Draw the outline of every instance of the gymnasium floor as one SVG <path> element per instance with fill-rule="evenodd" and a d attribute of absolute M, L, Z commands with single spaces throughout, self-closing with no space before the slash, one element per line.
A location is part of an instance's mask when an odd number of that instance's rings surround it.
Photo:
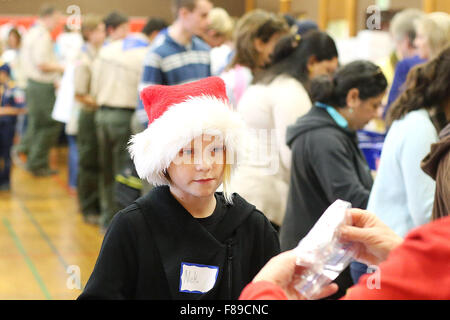
<path fill-rule="evenodd" d="M 84 223 L 81 215 L 78 211 L 76 196 L 67 186 L 67 148 L 62 147 L 52 150 L 51 159 L 52 167 L 59 169 L 59 174 L 51 177 L 36 178 L 21 168 L 14 167 L 12 173 L 12 188 L 11 192 L 0 191 L 0 299 L 30 299 L 43 300 L 74 299 L 78 297 L 86 283 L 93 269 L 103 238 L 98 227 Z"/>

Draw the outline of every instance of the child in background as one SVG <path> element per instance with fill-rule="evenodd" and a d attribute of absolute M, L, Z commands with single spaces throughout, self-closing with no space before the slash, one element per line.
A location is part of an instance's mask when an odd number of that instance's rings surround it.
<path fill-rule="evenodd" d="M 139 176 L 157 187 L 125 209 L 116 214 L 105 236 L 96 265 L 80 299 L 237 299 L 241 291 L 267 261 L 279 252 L 279 242 L 276 232 L 263 214 L 237 194 L 231 194 L 229 189 L 230 177 L 244 151 L 243 136 L 244 123 L 228 102 L 224 81 L 217 77 L 211 77 L 187 84 L 171 86 L 154 85 L 145 88 L 140 94 L 150 121 L 148 128 L 131 139 L 129 149 Z M 216 191 L 223 183 L 223 192 Z"/>
<path fill-rule="evenodd" d="M 0 64 L 0 191 L 10 191 L 10 183 L 11 161 L 10 153 L 14 138 L 17 115 L 24 113 L 24 97 L 21 90 L 15 90 L 14 85 L 10 79 L 11 71 L 8 64 Z"/>

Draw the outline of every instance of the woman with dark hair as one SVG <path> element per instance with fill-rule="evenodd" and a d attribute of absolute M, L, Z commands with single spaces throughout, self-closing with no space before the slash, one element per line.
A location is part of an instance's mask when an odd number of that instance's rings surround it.
<path fill-rule="evenodd" d="M 237 110 L 243 117 L 248 127 L 256 137 L 255 149 L 249 160 L 236 175 L 234 182 L 236 190 L 252 201 L 259 209 L 263 211 L 276 228 L 280 227 L 285 212 L 289 181 L 291 154 L 285 143 L 286 131 L 287 127 L 311 108 L 311 102 L 308 92 L 310 78 L 323 74 L 330 75 L 338 66 L 338 55 L 334 41 L 330 36 L 322 32 L 313 32 L 302 38 L 292 35 L 283 37 L 277 44 L 272 55 L 272 65 L 255 79 L 256 83 L 250 86 L 242 97 Z"/>
<path fill-rule="evenodd" d="M 261 73 L 255 78 L 254 83 L 270 84 L 277 76 L 284 75 L 288 75 L 302 83 L 304 87 L 309 88 L 308 84 L 309 80 L 321 75 L 329 75 L 333 73 L 338 66 L 338 53 L 335 42 L 327 33 L 318 31 L 310 31 L 305 36 L 295 35 L 289 35 L 282 38 L 277 44 L 272 55 L 271 64 L 266 68 L 265 72 Z"/>
<path fill-rule="evenodd" d="M 430 221 L 435 191 L 435 182 L 420 169 L 421 160 L 429 153 L 431 145 L 437 142 L 439 133 L 450 119 L 450 48 L 447 48 L 438 56 L 426 64 L 418 66 L 409 73 L 406 90 L 394 103 L 387 116 L 387 122 L 390 128 L 383 147 L 379 168 L 369 201 L 368 210 L 375 213 L 392 229 L 402 237 L 413 228 L 424 224 Z"/>
<path fill-rule="evenodd" d="M 387 81 L 380 68 L 368 61 L 355 61 L 339 69 L 333 77 L 320 77 L 311 82 L 311 97 L 315 105 L 310 111 L 287 130 L 287 143 L 292 152 L 292 162 L 289 191 L 285 218 L 281 227 L 280 240 L 283 251 L 294 248 L 309 231 L 328 207 L 337 199 L 348 201 L 353 207 L 366 208 L 373 181 L 369 167 L 358 145 L 356 131 L 361 129 L 376 115 L 387 87 Z M 353 284 L 347 268 L 337 279 L 340 290 L 337 295 L 342 296 L 347 288 Z"/>

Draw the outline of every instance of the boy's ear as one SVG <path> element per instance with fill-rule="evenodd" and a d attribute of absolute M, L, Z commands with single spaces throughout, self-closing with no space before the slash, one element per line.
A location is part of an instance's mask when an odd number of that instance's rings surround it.
<path fill-rule="evenodd" d="M 178 11 L 178 18 L 184 19 L 190 12 L 191 14 L 191 12 L 188 8 L 184 7 L 181 7 Z"/>

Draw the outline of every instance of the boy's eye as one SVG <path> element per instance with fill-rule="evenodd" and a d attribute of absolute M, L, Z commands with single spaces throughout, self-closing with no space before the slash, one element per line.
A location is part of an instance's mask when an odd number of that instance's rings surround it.
<path fill-rule="evenodd" d="M 212 149 L 211 153 L 213 156 L 216 152 L 218 153 L 223 151 L 225 149 L 222 147 L 216 147 Z"/>
<path fill-rule="evenodd" d="M 193 150 L 191 149 L 184 149 L 180 151 L 180 155 L 182 156 L 183 155 L 191 155 L 193 154 Z"/>

